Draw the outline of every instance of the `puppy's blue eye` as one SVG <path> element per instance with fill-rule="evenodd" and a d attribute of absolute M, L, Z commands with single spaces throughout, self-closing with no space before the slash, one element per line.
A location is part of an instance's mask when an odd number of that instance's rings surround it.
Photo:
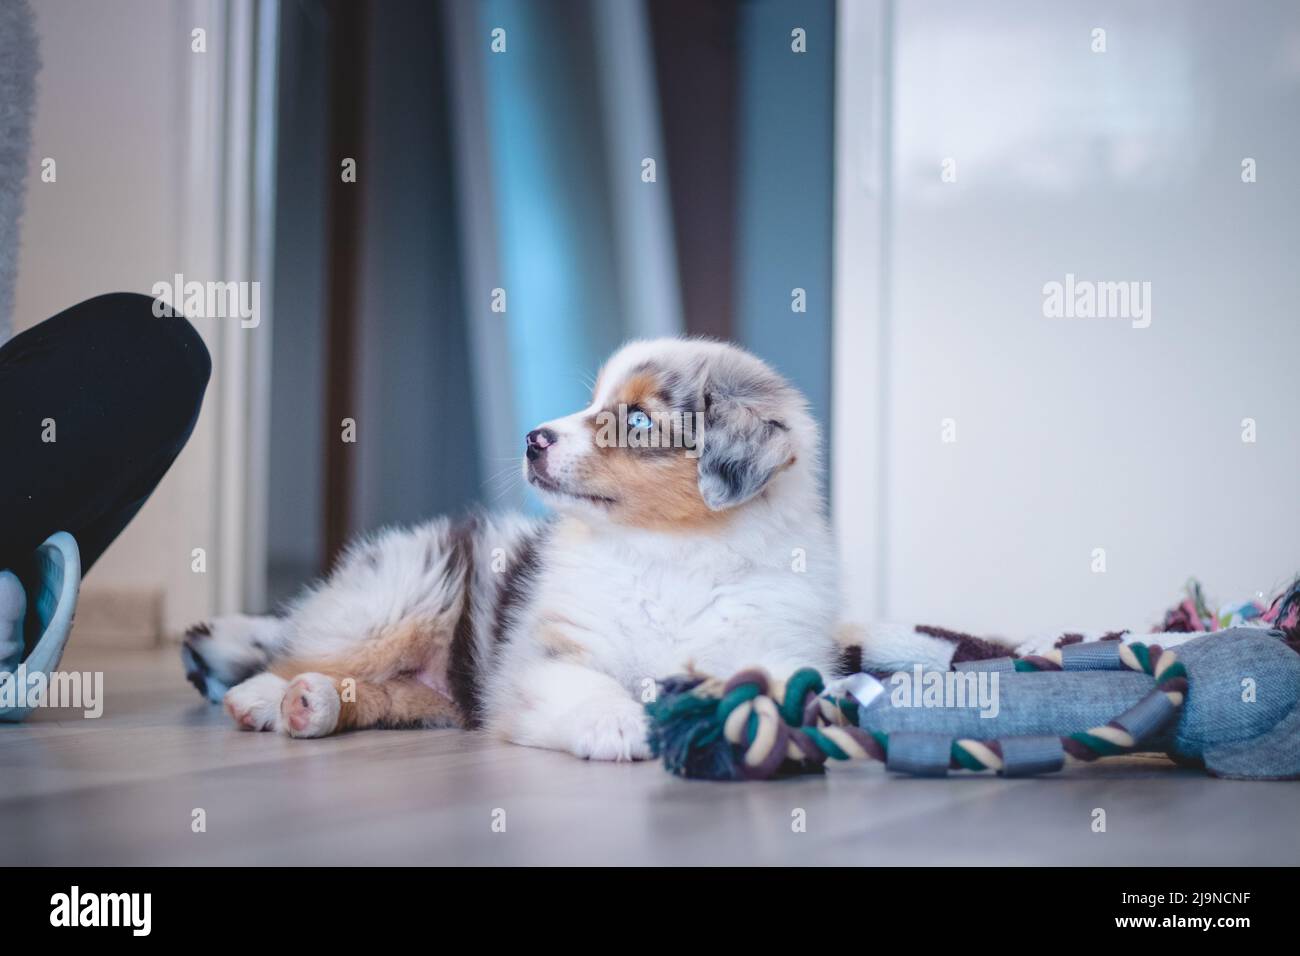
<path fill-rule="evenodd" d="M 638 409 L 632 409 L 627 416 L 627 421 L 628 427 L 635 429 L 647 429 L 651 427 L 652 423 L 650 416 L 645 411 Z"/>

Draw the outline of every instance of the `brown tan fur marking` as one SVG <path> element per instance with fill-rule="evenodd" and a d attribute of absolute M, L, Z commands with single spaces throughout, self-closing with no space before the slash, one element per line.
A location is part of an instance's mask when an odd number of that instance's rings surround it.
<path fill-rule="evenodd" d="M 454 629 L 455 615 L 445 615 L 433 620 L 408 619 L 334 657 L 313 661 L 290 659 L 277 660 L 270 668 L 271 672 L 289 680 L 301 673 L 315 671 L 327 674 L 345 674 L 364 680 L 385 680 L 406 673 L 414 673 L 445 660 Z"/>
<path fill-rule="evenodd" d="M 587 650 L 581 643 L 569 635 L 565 625 L 571 626 L 571 622 L 561 616 L 547 615 L 540 620 L 537 635 L 538 640 L 547 656 L 553 659 L 560 658 L 580 658 L 586 656 Z"/>
<path fill-rule="evenodd" d="M 730 515 L 709 508 L 700 495 L 697 458 L 689 455 L 686 448 L 598 447 L 583 476 L 584 485 L 595 493 L 615 499 L 610 511 L 615 520 L 629 525 L 660 530 L 683 530 L 703 528 L 727 521 Z M 653 416 L 670 412 L 662 398 L 662 385 L 655 373 L 639 370 L 618 387 L 616 406 L 638 406 Z"/>
<path fill-rule="evenodd" d="M 356 729 L 378 726 L 400 726 L 419 725 L 460 726 L 460 713 L 450 700 L 414 678 L 405 677 L 379 682 L 356 681 L 354 700 L 342 700 L 337 730 Z M 335 677 L 335 686 L 342 696 L 341 681 Z"/>

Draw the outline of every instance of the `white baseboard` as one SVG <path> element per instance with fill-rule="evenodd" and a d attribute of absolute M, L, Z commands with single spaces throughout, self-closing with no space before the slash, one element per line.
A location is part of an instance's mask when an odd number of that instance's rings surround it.
<path fill-rule="evenodd" d="M 163 641 L 163 589 L 115 588 L 86 588 L 79 596 L 75 618 L 73 641 L 79 646 L 124 649 L 147 649 L 159 647 Z"/>

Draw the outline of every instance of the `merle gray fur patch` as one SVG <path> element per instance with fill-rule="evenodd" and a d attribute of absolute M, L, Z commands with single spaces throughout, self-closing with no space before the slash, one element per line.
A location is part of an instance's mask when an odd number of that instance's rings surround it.
<path fill-rule="evenodd" d="M 803 400 L 782 378 L 744 354 L 719 356 L 707 365 L 703 387 L 704 429 L 699 465 L 699 487 L 702 498 L 711 509 L 719 510 L 740 505 L 758 495 L 780 468 L 790 461 L 795 451 L 785 422 L 789 409 Z"/>

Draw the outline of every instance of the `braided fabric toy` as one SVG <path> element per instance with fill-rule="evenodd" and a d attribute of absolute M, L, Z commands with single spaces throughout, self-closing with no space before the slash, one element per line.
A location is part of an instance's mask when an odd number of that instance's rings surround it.
<path fill-rule="evenodd" d="M 1196 636 L 1172 650 L 1158 645 L 1107 640 L 1073 643 L 1022 658 L 1005 657 L 960 662 L 950 671 L 916 668 L 917 676 L 941 682 L 982 681 L 993 691 L 977 704 L 910 700 L 865 673 L 826 683 L 815 669 L 799 670 L 782 683 L 760 670 L 746 670 L 725 681 L 696 675 L 665 680 L 655 701 L 647 705 L 650 748 L 673 774 L 697 779 L 742 780 L 821 772 L 829 761 L 881 760 L 891 772 L 940 777 L 952 770 L 989 771 L 1011 777 L 1037 775 L 1108 756 L 1138 752 L 1166 753 L 1181 764 L 1204 767 L 1212 775 L 1241 779 L 1300 779 L 1300 659 L 1286 630 L 1240 627 Z M 901 670 L 888 679 L 908 684 L 909 675 Z"/>
<path fill-rule="evenodd" d="M 651 747 L 671 771 L 687 776 L 718 776 L 762 780 L 776 774 L 815 771 L 828 760 L 876 760 L 905 771 L 923 773 L 926 768 L 907 766 L 907 761 L 890 760 L 890 734 L 860 728 L 860 705 L 851 692 L 839 697 L 828 694 L 820 674 L 811 668 L 798 671 L 784 684 L 772 681 L 766 673 L 758 669 L 740 672 L 724 684 L 706 680 L 689 688 L 679 685 L 648 708 L 652 720 Z M 1067 760 L 1088 762 L 1103 756 L 1133 752 L 1145 744 L 1151 733 L 1168 723 L 1182 705 L 1188 686 L 1186 672 L 1173 651 L 1139 643 L 1108 646 L 1116 652 L 1110 660 L 1091 655 L 1092 666 L 1101 669 L 1127 669 L 1154 676 L 1157 686 L 1129 710 L 1099 726 L 1059 737 L 1059 747 Z M 1006 750 L 1024 745 L 1042 751 L 1042 742 L 1033 736 L 1002 740 L 952 739 L 948 749 L 947 769 L 1008 772 Z M 1018 672 L 1062 671 L 1066 665 L 1061 649 L 1011 663 Z M 1071 653 L 1078 659 L 1081 649 L 1100 645 L 1076 645 Z M 704 752 L 711 757 L 702 763 L 699 758 Z"/>
<path fill-rule="evenodd" d="M 820 673 L 805 668 L 781 683 L 760 670 L 747 670 L 728 680 L 692 675 L 662 681 L 658 698 L 647 706 L 650 747 L 672 773 L 691 778 L 738 780 L 821 772 L 829 761 L 879 760 L 892 771 L 937 777 L 957 769 L 1026 777 L 1101 757 L 1142 751 L 1165 753 L 1180 764 L 1202 767 L 1212 775 L 1237 779 L 1300 779 L 1300 581 L 1298 577 L 1268 605 L 1259 599 L 1211 613 L 1198 583 L 1190 582 L 1187 599 L 1167 614 L 1158 634 L 1138 638 L 1138 630 L 1062 634 L 1057 640 L 1030 639 L 1012 651 L 1002 642 L 929 626 L 886 624 L 872 626 L 860 644 L 847 644 L 840 668 L 861 673 L 825 684 Z M 909 682 L 927 688 L 920 697 L 905 693 Z M 886 694 L 880 676 L 895 684 L 895 694 Z M 969 702 L 973 678 L 979 713 Z M 932 682 L 943 692 L 930 699 Z"/>

